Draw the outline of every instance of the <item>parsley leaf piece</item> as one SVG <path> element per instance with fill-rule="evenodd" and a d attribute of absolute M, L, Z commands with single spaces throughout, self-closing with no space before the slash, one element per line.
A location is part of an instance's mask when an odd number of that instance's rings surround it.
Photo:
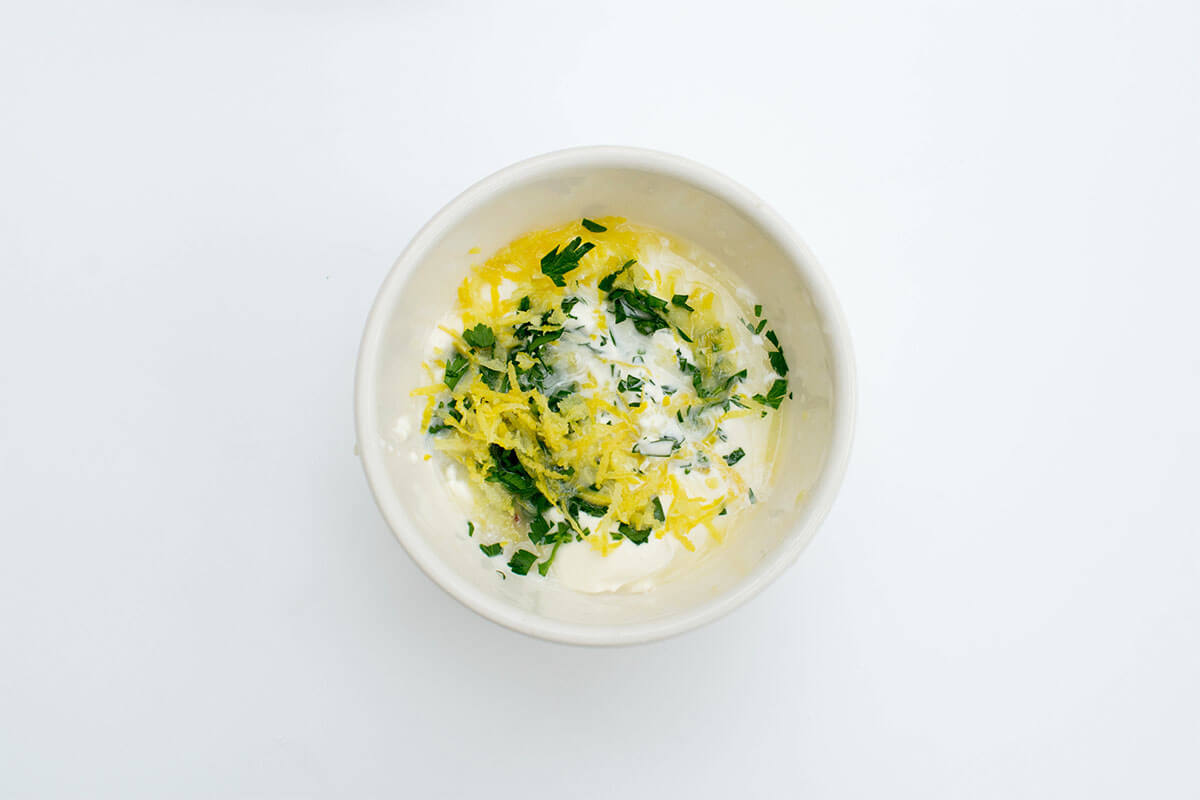
<path fill-rule="evenodd" d="M 653 498 L 654 514 L 655 519 L 660 522 L 665 522 L 665 513 L 662 506 L 660 498 L 656 496 Z"/>
<path fill-rule="evenodd" d="M 677 294 L 672 297 L 671 301 L 673 305 L 683 308 L 689 312 L 695 310 L 687 304 L 688 294 Z"/>
<path fill-rule="evenodd" d="M 618 527 L 620 534 L 627 538 L 636 545 L 644 544 L 648 539 L 652 529 L 636 529 L 625 523 L 620 523 Z"/>
<path fill-rule="evenodd" d="M 759 394 L 754 395 L 753 399 L 763 405 L 768 406 L 774 409 L 778 409 L 784 397 L 787 393 L 787 380 L 779 379 L 774 381 L 766 396 Z"/>
<path fill-rule="evenodd" d="M 639 289 L 626 289 L 620 288 L 611 290 L 608 297 L 616 324 L 631 318 L 636 330 L 644 335 L 649 335 L 658 330 L 671 327 L 663 315 L 668 305 L 667 301 Z"/>
<path fill-rule="evenodd" d="M 473 348 L 478 348 L 482 349 L 491 348 L 495 343 L 495 336 L 492 328 L 479 322 L 474 328 L 467 329 L 463 333 L 463 339 Z"/>
<path fill-rule="evenodd" d="M 493 464 L 486 477 L 486 481 L 499 483 L 515 495 L 532 498 L 535 503 L 541 496 L 534 481 L 520 461 L 515 451 L 502 448 L 498 445 L 492 444 L 489 449 L 493 460 Z"/>
<path fill-rule="evenodd" d="M 754 307 L 754 312 L 756 317 L 761 317 L 762 313 L 762 305 L 757 303 Z"/>
<path fill-rule="evenodd" d="M 576 237 L 560 249 L 556 247 L 542 258 L 540 263 L 542 273 L 550 277 L 556 286 L 562 287 L 566 285 L 563 275 L 577 268 L 582 257 L 595 248 L 593 243 L 582 243 L 581 237 Z"/>
<path fill-rule="evenodd" d="M 519 575 L 526 575 L 537 558 L 536 554 L 523 549 L 516 551 L 508 563 L 508 566 L 513 573 Z"/>
<path fill-rule="evenodd" d="M 484 383 L 494 391 L 501 393 L 507 392 L 510 388 L 507 373 L 480 366 L 480 376 Z"/>
<path fill-rule="evenodd" d="M 777 348 L 781 349 L 780 343 L 778 338 L 776 334 L 773 330 L 769 330 L 766 334 L 766 338 Z"/>
<path fill-rule="evenodd" d="M 773 370 L 782 377 L 788 375 L 788 366 L 782 350 L 777 350 L 769 352 L 769 359 Z"/>
<path fill-rule="evenodd" d="M 581 298 L 574 296 L 564 298 L 561 304 L 562 311 L 565 315 L 569 315 L 574 306 L 581 302 Z"/>
<path fill-rule="evenodd" d="M 557 390 L 547 398 L 547 404 L 551 411 L 558 412 L 562 401 L 568 398 L 574 393 L 576 388 L 575 384 L 571 384 L 569 387 Z"/>
<path fill-rule="evenodd" d="M 447 364 L 445 368 L 444 378 L 444 382 L 450 389 L 454 389 L 459 381 L 468 369 L 469 363 L 467 359 L 460 354 L 456 353 L 452 359 Z"/>
<path fill-rule="evenodd" d="M 610 292 L 616 279 L 620 275 L 636 263 L 636 260 L 629 260 L 618 270 L 606 276 L 599 281 L 597 285 L 601 291 Z"/>
<path fill-rule="evenodd" d="M 724 390 L 730 389 L 734 383 L 747 379 L 748 374 L 747 370 L 744 369 L 730 376 L 726 381 L 724 385 Z"/>
<path fill-rule="evenodd" d="M 538 564 L 538 571 L 542 578 L 546 576 L 553 562 L 562 540 L 556 541 L 549 557 L 544 561 Z"/>
<path fill-rule="evenodd" d="M 523 296 L 518 305 L 518 311 L 526 311 L 530 310 L 531 306 L 531 301 L 529 296 Z"/>
<path fill-rule="evenodd" d="M 727 464 L 731 467 L 740 461 L 745 455 L 745 453 L 743 449 L 739 447 L 728 454 L 724 458 Z"/>
<path fill-rule="evenodd" d="M 469 521 L 468 520 L 467 526 L 468 524 L 468 536 L 473 536 L 474 528 L 473 522 Z"/>
<path fill-rule="evenodd" d="M 761 319 L 757 325 L 754 330 L 755 335 L 760 335 L 767 323 L 767 319 Z"/>
<path fill-rule="evenodd" d="M 502 545 L 498 543 L 487 545 L 480 544 L 480 549 L 486 556 L 491 557 L 498 555 L 502 552 Z"/>
<path fill-rule="evenodd" d="M 530 541 L 535 544 L 540 544 L 544 541 L 545 535 L 550 531 L 550 525 L 543 517 L 539 516 L 534 519 L 530 526 L 529 535 Z"/>
<path fill-rule="evenodd" d="M 681 447 L 683 441 L 670 437 L 664 437 L 647 442 L 640 441 L 633 446 L 631 452 L 648 457 L 669 457 Z"/>
<path fill-rule="evenodd" d="M 568 509 L 572 515 L 577 517 L 581 511 L 593 517 L 600 518 L 604 516 L 607 511 L 607 507 L 590 503 L 577 496 L 572 498 L 568 502 Z"/>
<path fill-rule="evenodd" d="M 607 231 L 606 227 L 586 218 L 582 218 L 582 226 L 591 232 L 598 233 Z"/>
<path fill-rule="evenodd" d="M 618 391 L 623 392 L 628 391 L 632 392 L 641 390 L 644 384 L 643 379 L 632 375 L 627 375 L 618 382 Z"/>

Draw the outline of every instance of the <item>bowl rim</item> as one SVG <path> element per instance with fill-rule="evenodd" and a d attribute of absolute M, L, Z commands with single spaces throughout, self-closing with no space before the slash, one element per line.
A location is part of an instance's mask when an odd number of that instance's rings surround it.
<path fill-rule="evenodd" d="M 558 150 L 519 161 L 476 182 L 442 207 L 417 233 L 387 273 L 370 310 L 360 344 L 355 377 L 355 428 L 359 454 L 370 489 L 387 525 L 420 569 L 446 592 L 479 615 L 512 630 L 546 640 L 569 644 L 601 646 L 645 643 L 684 633 L 724 616 L 762 591 L 798 559 L 827 515 L 843 481 L 853 441 L 857 410 L 856 370 L 850 335 L 839 302 L 825 273 L 808 247 L 777 212 L 741 184 L 709 167 L 676 155 L 638 147 L 602 145 Z M 413 269 L 448 229 L 490 197 L 515 185 L 536 180 L 567 168 L 636 169 L 687 182 L 723 200 L 761 229 L 777 243 L 808 286 L 830 349 L 835 403 L 830 444 L 824 466 L 809 494 L 808 501 L 791 524 L 782 547 L 766 557 L 732 589 L 683 612 L 648 622 L 594 625 L 549 619 L 490 598 L 446 566 L 424 541 L 396 495 L 389 488 L 383 450 L 375 431 L 379 430 L 374 398 L 377 384 L 377 356 L 383 337 L 384 321 Z"/>

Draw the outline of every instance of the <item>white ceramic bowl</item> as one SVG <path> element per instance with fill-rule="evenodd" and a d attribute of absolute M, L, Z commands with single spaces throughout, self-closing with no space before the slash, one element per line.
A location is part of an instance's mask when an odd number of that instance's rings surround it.
<path fill-rule="evenodd" d="M 739 184 L 699 164 L 659 152 L 621 147 L 588 147 L 550 153 L 510 166 L 473 185 L 443 208 L 416 236 L 385 279 L 368 319 L 358 359 L 356 386 L 357 437 L 367 479 L 386 521 L 420 568 L 449 593 L 479 614 L 517 631 L 555 641 L 593 645 L 638 643 L 670 636 L 718 618 L 759 592 L 794 562 L 828 512 L 842 479 L 851 445 L 856 403 L 853 355 L 847 329 L 833 291 L 813 256 L 776 213 Z M 707 249 L 756 293 L 787 351 L 795 400 L 787 402 L 774 485 L 725 544 L 695 570 L 644 594 L 589 595 L 568 591 L 549 579 L 505 579 L 466 536 L 465 516 L 449 499 L 433 465 L 424 460 L 423 433 L 414 429 L 422 405 L 409 391 L 429 381 L 420 368 L 434 324 L 454 304 L 456 288 L 470 267 L 522 233 L 580 218 L 616 215 L 672 233 Z"/>

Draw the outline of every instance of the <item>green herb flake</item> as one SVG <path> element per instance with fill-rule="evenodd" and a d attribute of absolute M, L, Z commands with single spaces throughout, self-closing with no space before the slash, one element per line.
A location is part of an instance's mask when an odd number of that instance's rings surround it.
<path fill-rule="evenodd" d="M 562 540 L 560 540 L 555 542 L 550 555 L 546 560 L 538 564 L 538 571 L 542 578 L 546 576 L 554 560 Z"/>
<path fill-rule="evenodd" d="M 656 496 L 652 500 L 654 518 L 660 522 L 665 522 L 665 513 L 660 498 Z"/>
<path fill-rule="evenodd" d="M 601 518 L 607 513 L 607 507 L 590 503 L 579 497 L 573 497 L 568 502 L 568 510 L 572 516 L 577 517 L 580 511 L 596 518 Z"/>
<path fill-rule="evenodd" d="M 480 376 L 484 383 L 494 391 L 501 393 L 505 393 L 510 389 L 507 373 L 481 366 L 480 369 Z"/>
<path fill-rule="evenodd" d="M 757 325 L 754 330 L 755 335 L 760 335 L 767 323 L 767 319 L 761 319 Z"/>
<path fill-rule="evenodd" d="M 518 311 L 526 311 L 530 310 L 531 306 L 531 300 L 529 296 L 523 296 L 518 305 Z"/>
<path fill-rule="evenodd" d="M 755 401 L 774 409 L 778 409 L 784 397 L 787 393 L 787 381 L 782 379 L 774 381 L 766 396 L 757 393 L 752 397 Z"/>
<path fill-rule="evenodd" d="M 589 231 L 596 233 L 601 233 L 607 231 L 606 227 L 587 218 L 583 218 L 581 223 L 583 227 Z"/>
<path fill-rule="evenodd" d="M 762 313 L 762 305 L 757 303 L 754 307 L 754 312 L 756 317 L 761 317 Z"/>
<path fill-rule="evenodd" d="M 732 467 L 742 459 L 746 455 L 743 449 L 739 447 L 728 454 L 724 458 L 727 464 Z"/>
<path fill-rule="evenodd" d="M 749 500 L 751 504 L 755 504 L 757 501 L 755 494 L 752 488 L 749 491 Z"/>
<path fill-rule="evenodd" d="M 788 366 L 782 350 L 770 351 L 768 355 L 773 370 L 782 377 L 788 375 Z"/>
<path fill-rule="evenodd" d="M 516 551 L 508 562 L 508 566 L 513 573 L 519 575 L 526 575 L 531 567 L 537 559 L 537 555 L 527 550 L 521 549 Z"/>
<path fill-rule="evenodd" d="M 617 537 L 623 536 L 631 541 L 636 545 L 644 544 L 648 539 L 652 529 L 636 529 L 625 523 L 620 523 L 618 529 L 620 536 Z"/>
<path fill-rule="evenodd" d="M 671 302 L 675 306 L 683 308 L 690 312 L 695 310 L 687 303 L 688 298 L 688 294 L 677 294 L 672 297 Z"/>
<path fill-rule="evenodd" d="M 533 520 L 530 527 L 529 534 L 530 541 L 534 544 L 540 544 L 544 541 L 545 535 L 550 531 L 550 525 L 543 517 L 539 516 Z"/>
<path fill-rule="evenodd" d="M 490 469 L 486 478 L 488 482 L 500 483 L 513 494 L 523 497 L 531 498 L 532 503 L 543 499 L 533 480 L 519 460 L 515 451 L 505 449 L 493 443 L 489 448 L 493 461 L 493 465 Z"/>
<path fill-rule="evenodd" d="M 777 348 L 782 349 L 780 345 L 779 340 L 776 334 L 773 330 L 769 330 L 766 334 L 766 338 Z"/>
<path fill-rule="evenodd" d="M 608 298 L 616 324 L 628 319 L 633 322 L 635 329 L 644 335 L 650 335 L 658 330 L 671 327 L 664 316 L 668 302 L 649 293 L 638 289 L 627 289 L 619 288 L 610 291 Z"/>
<path fill-rule="evenodd" d="M 460 354 L 456 353 L 452 359 L 446 364 L 444 378 L 444 382 L 450 389 L 454 389 L 457 384 L 469 367 L 469 362 L 465 357 Z"/>
<path fill-rule="evenodd" d="M 636 260 L 629 260 L 618 270 L 606 276 L 599 281 L 597 285 L 600 290 L 606 292 L 611 292 L 616 279 L 623 273 L 636 263 Z"/>
<path fill-rule="evenodd" d="M 490 348 L 495 344 L 495 336 L 493 330 L 489 326 L 479 323 L 473 328 L 465 330 L 463 334 L 463 339 L 473 348 L 485 349 Z"/>
<path fill-rule="evenodd" d="M 493 557 L 500 554 L 503 548 L 501 544 L 497 543 L 486 545 L 481 544 L 480 547 L 481 551 L 488 557 Z"/>
<path fill-rule="evenodd" d="M 468 527 L 468 536 L 473 536 L 474 531 L 475 527 L 471 521 L 468 521 L 467 525 Z"/>
<path fill-rule="evenodd" d="M 578 267 L 581 259 L 595 247 L 593 243 L 582 243 L 581 237 L 576 237 L 560 249 L 556 247 L 542 258 L 540 263 L 542 273 L 550 277 L 556 286 L 562 287 L 566 286 L 564 275 Z"/>

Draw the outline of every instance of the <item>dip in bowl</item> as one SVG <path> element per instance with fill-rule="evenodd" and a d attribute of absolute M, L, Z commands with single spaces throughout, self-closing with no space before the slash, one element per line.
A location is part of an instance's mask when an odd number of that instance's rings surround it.
<path fill-rule="evenodd" d="M 423 571 L 467 606 L 501 625 L 554 641 L 598 645 L 642 642 L 680 633 L 723 615 L 767 585 L 795 560 L 827 513 L 842 477 L 850 448 L 855 407 L 853 361 L 849 340 L 836 300 L 815 260 L 778 216 L 745 189 L 707 168 L 673 156 L 632 148 L 594 147 L 552 153 L 511 166 L 473 186 L 445 207 L 419 232 L 386 279 L 368 319 L 358 361 L 356 412 L 358 444 L 369 484 L 388 524 Z M 770 480 L 744 499 L 728 488 L 729 519 L 714 499 L 703 530 L 713 532 L 699 558 L 688 536 L 672 530 L 672 511 L 706 499 L 643 498 L 606 513 L 604 485 L 570 487 L 530 459 L 531 451 L 490 446 L 498 462 L 489 468 L 486 447 L 458 460 L 477 478 L 475 489 L 499 496 L 496 485 L 482 486 L 489 473 L 519 489 L 513 531 L 475 530 L 471 501 L 453 486 L 454 467 L 433 460 L 431 439 L 482 434 L 445 414 L 452 390 L 469 403 L 528 398 L 535 409 L 526 426 L 550 411 L 525 376 L 510 372 L 518 387 L 500 373 L 506 351 L 513 368 L 540 369 L 538 349 L 512 355 L 522 344 L 492 318 L 479 322 L 487 300 L 467 309 L 466 340 L 445 323 L 448 310 L 473 305 L 461 290 L 489 256 L 539 230 L 580 238 L 557 242 L 532 275 L 536 303 L 570 280 L 567 311 L 546 312 L 526 336 L 536 342 L 559 335 L 558 348 L 587 333 L 573 321 L 596 315 L 594 335 L 608 346 L 608 326 L 618 321 L 623 349 L 631 337 L 689 336 L 693 300 L 708 303 L 702 283 L 658 300 L 652 281 L 665 279 L 653 265 L 628 267 L 600 290 L 595 279 L 626 260 L 619 246 L 625 220 L 638 225 L 625 238 L 656 230 L 707 255 L 729 276 L 731 292 L 754 300 L 734 316 L 747 330 L 713 340 L 713 348 L 735 346 L 762 369 L 745 373 L 697 370 L 692 350 L 675 357 L 697 384 L 669 397 L 641 382 L 654 374 L 626 361 L 612 418 L 596 417 L 608 425 L 652 402 L 695 410 L 716 392 L 734 415 L 772 414 L 771 446 L 737 468 Z M 632 456 L 623 452 L 626 480 L 652 466 L 665 477 L 666 444 L 704 461 L 699 433 L 692 442 L 674 427 L 659 438 L 635 442 Z M 670 544 L 675 566 L 643 579 L 636 564 Z M 742 486 L 731 468 L 745 457 L 721 438 L 718 467 Z M 554 535 L 568 543 L 558 578 L 552 568 Z M 761 317 L 770 319 L 771 340 L 757 360 L 748 352 L 767 330 Z M 516 297 L 495 298 L 495 308 L 521 318 Z M 762 391 L 739 392 L 738 380 L 760 381 Z M 558 403 L 571 407 L 570 393 L 558 388 Z M 494 415 L 481 428 L 495 435 Z M 593 233 L 595 253 L 581 240 Z M 463 398 L 470 380 L 479 393 Z"/>

